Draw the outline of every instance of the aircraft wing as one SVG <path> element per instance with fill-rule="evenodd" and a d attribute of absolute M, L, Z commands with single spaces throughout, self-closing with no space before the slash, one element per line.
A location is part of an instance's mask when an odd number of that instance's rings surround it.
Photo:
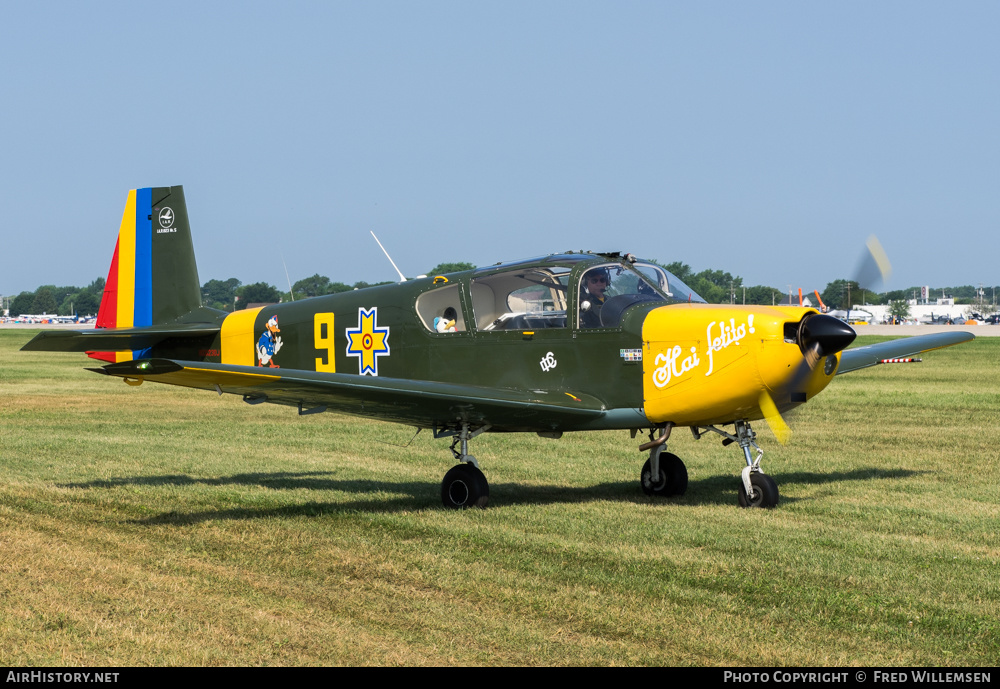
<path fill-rule="evenodd" d="M 146 380 L 180 386 L 242 395 L 248 403 L 271 402 L 299 407 L 300 413 L 331 411 L 365 416 L 422 427 L 451 426 L 464 421 L 473 426 L 490 425 L 493 430 L 514 431 L 567 430 L 590 427 L 606 415 L 604 404 L 595 397 L 577 392 L 485 388 L 474 385 L 273 368 L 269 368 L 162 359 L 147 359 L 117 363 L 89 370 L 122 378 L 134 385 Z"/>
<path fill-rule="evenodd" d="M 966 331 L 958 331 L 899 338 L 885 342 L 849 349 L 842 352 L 837 375 L 880 364 L 882 359 L 909 357 L 924 352 L 958 344 L 975 339 L 974 335 Z"/>

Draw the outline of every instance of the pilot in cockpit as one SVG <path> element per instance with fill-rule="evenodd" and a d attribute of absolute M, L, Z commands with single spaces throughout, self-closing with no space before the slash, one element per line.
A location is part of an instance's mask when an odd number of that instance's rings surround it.
<path fill-rule="evenodd" d="M 610 285 L 610 276 L 607 268 L 595 268 L 586 272 L 581 283 L 580 298 L 580 323 L 582 328 L 595 328 L 602 326 L 600 314 L 601 309 L 606 299 L 606 293 Z"/>

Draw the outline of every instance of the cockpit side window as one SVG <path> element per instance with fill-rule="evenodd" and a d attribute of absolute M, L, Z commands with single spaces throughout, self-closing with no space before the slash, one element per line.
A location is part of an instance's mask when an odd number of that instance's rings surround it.
<path fill-rule="evenodd" d="M 443 287 L 425 292 L 416 299 L 416 312 L 422 324 L 430 331 L 443 333 L 454 332 L 463 332 L 467 330 L 462 310 L 458 284 L 450 284 Z"/>
<path fill-rule="evenodd" d="M 646 302 L 668 302 L 668 276 L 660 267 L 650 264 L 635 264 L 609 263 L 588 269 L 582 274 L 578 288 L 579 302 L 579 327 L 584 329 L 619 327 L 624 310 L 634 305 Z"/>
<path fill-rule="evenodd" d="M 471 291 L 477 329 L 484 331 L 554 328 L 564 328 L 567 324 L 567 292 L 570 268 L 558 266 L 530 267 L 474 279 L 471 287 Z"/>

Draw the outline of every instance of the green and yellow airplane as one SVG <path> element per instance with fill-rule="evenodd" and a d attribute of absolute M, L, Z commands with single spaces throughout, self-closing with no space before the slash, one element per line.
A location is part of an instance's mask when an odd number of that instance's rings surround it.
<path fill-rule="evenodd" d="M 183 188 L 179 186 L 130 190 L 95 330 L 44 330 L 24 346 L 24 350 L 79 351 L 109 363 L 93 370 L 135 385 L 148 381 L 240 395 L 245 402 L 291 405 L 302 415 L 330 411 L 371 417 L 433 430 L 435 437 L 452 437 L 451 450 L 458 463 L 443 477 L 442 500 L 448 508 L 486 507 L 490 488 L 468 444 L 482 432 L 532 432 L 551 439 L 571 431 L 619 429 L 648 432 L 649 440 L 638 447 L 650 454 L 640 473 L 641 490 L 652 496 L 683 495 L 688 484 L 685 464 L 665 449 L 673 427 L 687 426 L 697 439 L 712 431 L 740 447 L 745 464 L 737 491 L 741 507 L 774 507 L 780 498 L 775 481 L 760 470 L 762 453 L 750 422 L 765 419 L 782 442 L 788 433 L 780 414 L 818 394 L 838 374 L 973 339 L 973 334 L 960 332 L 911 337 L 844 351 L 856 336 L 850 325 L 806 307 L 710 305 L 662 267 L 626 254 L 571 252 L 228 313 L 203 307 Z"/>

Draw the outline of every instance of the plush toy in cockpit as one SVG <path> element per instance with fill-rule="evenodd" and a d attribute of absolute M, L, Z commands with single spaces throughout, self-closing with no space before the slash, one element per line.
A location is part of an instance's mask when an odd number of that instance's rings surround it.
<path fill-rule="evenodd" d="M 452 307 L 447 307 L 442 316 L 434 318 L 434 327 L 437 332 L 445 333 L 446 332 L 456 332 L 457 311 Z"/>

